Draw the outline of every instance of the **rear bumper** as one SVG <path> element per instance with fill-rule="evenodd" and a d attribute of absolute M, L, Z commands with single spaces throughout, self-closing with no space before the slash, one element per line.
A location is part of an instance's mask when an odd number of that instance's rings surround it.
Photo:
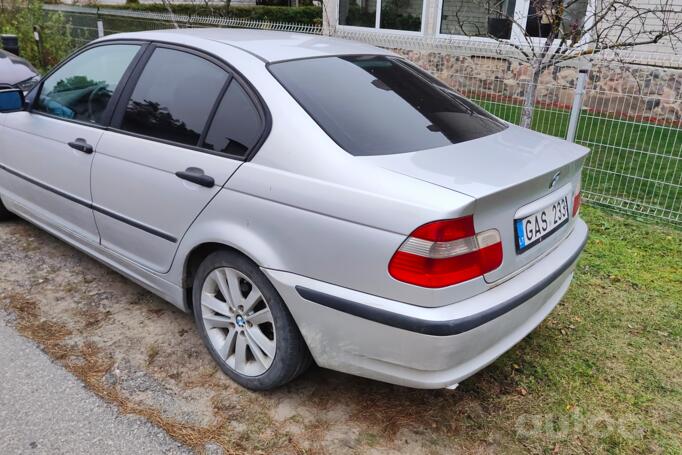
<path fill-rule="evenodd" d="M 304 337 L 313 356 L 320 366 L 374 379 L 417 388 L 441 388 L 456 384 L 492 362 L 533 330 L 554 308 L 568 289 L 575 264 L 587 238 L 587 227 L 582 220 L 577 220 L 573 230 L 553 251 L 513 278 L 483 293 L 463 301 L 437 308 L 420 307 L 377 297 L 282 271 L 264 270 L 285 300 Z"/>

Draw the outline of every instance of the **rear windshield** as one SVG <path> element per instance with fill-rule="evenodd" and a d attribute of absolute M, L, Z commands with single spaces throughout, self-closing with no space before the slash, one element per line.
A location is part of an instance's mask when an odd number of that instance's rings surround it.
<path fill-rule="evenodd" d="M 358 156 L 396 154 L 434 148 L 467 141 L 496 133 L 506 128 L 504 124 L 479 107 L 454 92 L 435 78 L 398 58 L 372 55 L 368 56 L 345 56 L 303 59 L 270 64 L 270 71 L 334 141 L 351 154 Z"/>

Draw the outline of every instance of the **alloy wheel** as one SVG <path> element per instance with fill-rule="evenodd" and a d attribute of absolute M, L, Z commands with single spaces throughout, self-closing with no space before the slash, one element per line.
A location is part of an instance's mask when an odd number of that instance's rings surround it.
<path fill-rule="evenodd" d="M 233 268 L 223 267 L 214 270 L 209 274 L 203 284 L 201 296 L 201 306 L 202 322 L 212 346 L 221 358 L 231 369 L 244 376 L 259 376 L 266 372 L 272 364 L 276 351 L 276 338 L 274 321 L 270 308 L 261 291 L 247 276 Z"/>

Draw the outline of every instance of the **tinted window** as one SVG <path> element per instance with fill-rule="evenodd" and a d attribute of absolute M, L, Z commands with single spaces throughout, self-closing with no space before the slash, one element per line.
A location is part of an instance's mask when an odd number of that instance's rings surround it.
<path fill-rule="evenodd" d="M 145 67 L 127 104 L 122 123 L 121 128 L 128 131 L 144 135 L 189 145 L 197 145 L 211 111 L 228 76 L 226 72 L 212 63 L 200 57 L 184 52 L 161 48 L 155 50 Z"/>
<path fill-rule="evenodd" d="M 87 50 L 72 59 L 45 80 L 34 110 L 65 118 L 94 123 L 101 123 L 103 115 L 121 78 L 139 49 L 138 45 L 106 45 Z"/>
<path fill-rule="evenodd" d="M 345 56 L 308 59 L 284 62 L 270 65 L 271 71 L 292 95 L 339 145 L 353 155 L 376 155 L 402 153 L 444 146 L 477 138 L 501 131 L 506 126 L 477 106 L 455 93 L 431 76 L 395 58 L 380 56 Z"/>
<path fill-rule="evenodd" d="M 203 147 L 213 150 L 234 155 L 243 156 L 256 144 L 262 131 L 262 121 L 258 111 L 242 87 L 236 81 L 232 81 L 216 112 L 215 116 L 204 141 Z"/>

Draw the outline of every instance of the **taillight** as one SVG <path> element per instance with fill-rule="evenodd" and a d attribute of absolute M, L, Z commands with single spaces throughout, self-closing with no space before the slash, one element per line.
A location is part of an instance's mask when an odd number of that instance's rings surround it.
<path fill-rule="evenodd" d="M 581 204 L 581 186 L 580 181 L 579 181 L 573 196 L 573 201 L 572 216 L 575 218 L 579 212 L 579 211 Z"/>
<path fill-rule="evenodd" d="M 449 286 L 478 277 L 495 269 L 501 265 L 503 257 L 502 245 L 499 232 L 493 229 L 475 233 L 472 215 L 462 218 L 432 222 L 419 227 L 407 238 L 393 256 L 389 264 L 389 274 L 398 280 L 419 286 L 433 288 Z"/>

